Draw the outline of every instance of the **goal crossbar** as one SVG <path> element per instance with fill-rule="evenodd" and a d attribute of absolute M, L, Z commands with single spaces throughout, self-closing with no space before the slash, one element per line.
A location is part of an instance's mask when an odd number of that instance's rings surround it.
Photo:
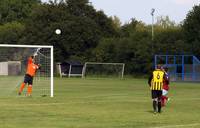
<path fill-rule="evenodd" d="M 53 48 L 53 46 L 43 45 L 23 45 L 9 44 L 0 44 L 0 47 L 15 47 L 28 48 L 42 48 L 40 47 L 45 48 Z"/>

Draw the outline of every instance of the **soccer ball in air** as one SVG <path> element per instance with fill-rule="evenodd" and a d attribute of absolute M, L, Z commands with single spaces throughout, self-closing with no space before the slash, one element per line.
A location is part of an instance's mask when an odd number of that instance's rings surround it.
<path fill-rule="evenodd" d="M 61 30 L 60 29 L 56 29 L 55 32 L 58 36 L 59 35 L 61 34 Z"/>

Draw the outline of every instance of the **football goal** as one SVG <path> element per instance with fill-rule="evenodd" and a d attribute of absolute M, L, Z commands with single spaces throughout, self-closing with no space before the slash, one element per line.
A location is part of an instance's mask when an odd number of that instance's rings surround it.
<path fill-rule="evenodd" d="M 86 62 L 83 67 L 82 74 L 82 78 L 89 77 L 96 77 L 100 78 L 98 77 L 106 78 L 110 77 L 111 78 L 123 78 L 124 76 L 124 72 L 125 64 L 123 63 L 108 63 L 92 62 Z"/>
<path fill-rule="evenodd" d="M 29 57 L 35 54 L 36 55 L 35 59 L 35 63 L 37 63 L 41 65 L 41 69 L 37 70 L 36 74 L 33 79 L 33 91 L 32 93 L 34 97 L 41 96 L 48 96 L 53 97 L 53 46 L 33 45 L 18 45 L 4 44 L 0 44 L 0 82 L 0 89 L 1 91 L 0 96 L 16 96 L 22 82 L 23 82 L 27 67 L 27 61 Z M 26 92 L 27 86 L 26 86 L 21 96 L 26 95 Z"/>

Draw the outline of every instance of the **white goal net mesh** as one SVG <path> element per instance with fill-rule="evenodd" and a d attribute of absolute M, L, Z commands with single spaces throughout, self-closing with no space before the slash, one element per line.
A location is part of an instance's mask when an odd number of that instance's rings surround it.
<path fill-rule="evenodd" d="M 105 78 L 123 78 L 124 74 L 124 70 L 125 64 L 123 63 L 104 63 L 90 62 L 86 62 L 83 68 L 82 77 L 85 78 L 83 77 L 88 77 Z"/>
<path fill-rule="evenodd" d="M 0 95 L 1 97 L 8 96 L 17 96 L 21 84 L 24 80 L 24 76 L 26 73 L 27 65 L 27 61 L 30 56 L 37 52 L 37 56 L 35 58 L 35 63 L 37 63 L 41 65 L 41 69 L 37 70 L 35 77 L 33 79 L 33 88 L 32 95 L 36 97 L 39 96 L 50 96 L 51 92 L 51 74 L 51 70 L 53 70 L 51 66 L 51 51 L 52 53 L 51 48 L 42 47 L 30 47 L 22 46 L 24 47 L 13 46 L 13 47 L 9 45 L 7 46 L 2 46 L 0 44 Z M 26 95 L 27 88 L 27 84 L 22 92 L 22 96 Z"/>

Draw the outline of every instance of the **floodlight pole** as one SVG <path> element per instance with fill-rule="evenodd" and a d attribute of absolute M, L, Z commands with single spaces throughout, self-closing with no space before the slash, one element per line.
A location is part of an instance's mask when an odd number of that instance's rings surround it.
<path fill-rule="evenodd" d="M 151 11 L 152 19 L 152 42 L 154 39 L 154 15 L 155 9 L 153 7 Z"/>

